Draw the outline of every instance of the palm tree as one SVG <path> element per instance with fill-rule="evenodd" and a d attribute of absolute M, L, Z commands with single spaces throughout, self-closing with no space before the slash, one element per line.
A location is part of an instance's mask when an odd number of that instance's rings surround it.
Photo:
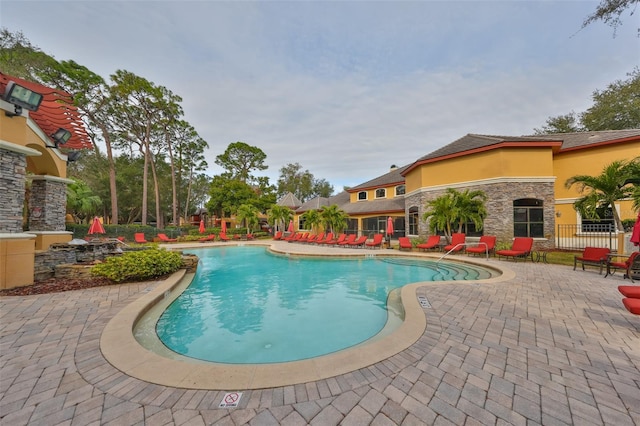
<path fill-rule="evenodd" d="M 457 232 L 462 232 L 464 224 L 472 221 L 478 230 L 482 230 L 484 218 L 488 215 L 484 204 L 487 198 L 486 194 L 480 190 L 467 190 L 460 192 L 452 188 L 448 188 L 445 194 L 426 203 L 427 208 L 422 219 L 429 222 L 430 231 L 444 230 L 446 239 L 450 242 L 450 238 L 454 227 L 457 223 Z"/>
<path fill-rule="evenodd" d="M 334 204 L 325 208 L 320 212 L 321 222 L 325 230 L 331 232 L 335 233 L 339 233 L 346 229 L 349 216 L 344 210 L 340 209 L 338 205 Z"/>
<path fill-rule="evenodd" d="M 286 225 L 293 217 L 293 213 L 289 207 L 284 206 L 274 205 L 267 213 L 269 225 L 270 224 L 274 226 L 276 231 L 285 229 Z M 282 227 L 279 226 L 282 225 Z"/>
<path fill-rule="evenodd" d="M 617 230 L 623 230 L 623 225 L 615 205 L 616 201 L 636 196 L 636 185 L 629 183 L 639 178 L 637 174 L 640 169 L 640 156 L 632 160 L 617 160 L 605 166 L 599 176 L 577 175 L 570 178 L 565 182 L 565 187 L 570 189 L 573 185 L 578 184 L 578 192 L 586 194 L 574 203 L 574 207 L 583 217 L 593 219 L 599 218 L 597 208 L 610 207 Z M 634 197 L 636 208 L 638 203 Z"/>
<path fill-rule="evenodd" d="M 246 228 L 248 233 L 252 233 L 252 227 L 258 224 L 259 222 L 258 216 L 259 212 L 255 206 L 248 204 L 243 204 L 239 206 L 236 214 L 236 218 L 241 221 Z"/>
<path fill-rule="evenodd" d="M 322 219 L 320 211 L 313 209 L 315 210 L 310 210 L 306 212 L 302 215 L 304 219 L 305 224 L 309 226 L 313 231 L 317 233 L 318 229 L 322 223 Z"/>
<path fill-rule="evenodd" d="M 484 218 L 488 215 L 484 204 L 487 198 L 486 194 L 480 190 L 466 190 L 462 192 L 459 192 L 454 189 L 449 188 L 448 191 L 454 198 L 454 202 L 456 209 L 458 224 L 458 232 L 462 232 L 463 228 L 463 225 L 471 221 L 475 226 L 478 231 L 482 230 Z"/>
<path fill-rule="evenodd" d="M 97 209 L 102 205 L 102 201 L 100 197 L 94 194 L 87 184 L 83 181 L 75 179 L 73 183 L 69 184 L 67 188 L 67 211 L 74 216 L 76 220 L 82 220 L 87 217 L 91 217 L 97 213 Z"/>
<path fill-rule="evenodd" d="M 444 230 L 446 241 L 451 242 L 451 233 L 452 225 L 457 217 L 453 197 L 448 194 L 446 194 L 427 202 L 425 211 L 422 217 L 424 221 L 428 221 L 431 232 L 434 233 L 440 230 Z"/>

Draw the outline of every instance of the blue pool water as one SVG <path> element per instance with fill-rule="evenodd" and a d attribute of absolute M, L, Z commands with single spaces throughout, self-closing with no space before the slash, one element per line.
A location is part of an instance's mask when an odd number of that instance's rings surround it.
<path fill-rule="evenodd" d="M 163 343 L 173 351 L 192 358 L 216 362 L 241 364 L 250 363 L 275 363 L 311 358 L 347 348 L 367 340 L 379 332 L 387 321 L 387 297 L 392 290 L 413 282 L 453 279 L 471 279 L 488 278 L 492 273 L 481 268 L 443 262 L 436 268 L 434 261 L 376 257 L 352 259 L 346 258 L 297 258 L 270 254 L 264 247 L 235 247 L 184 250 L 201 258 L 193 283 L 164 311 L 156 325 L 156 332 Z"/>

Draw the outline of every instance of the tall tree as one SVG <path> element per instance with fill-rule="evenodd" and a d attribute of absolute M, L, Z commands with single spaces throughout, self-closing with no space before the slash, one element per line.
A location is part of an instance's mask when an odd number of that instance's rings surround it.
<path fill-rule="evenodd" d="M 617 29 L 622 23 L 621 16 L 626 9 L 633 7 L 629 15 L 629 16 L 633 15 L 640 0 L 601 0 L 600 3 L 594 12 L 585 19 L 582 26 L 584 28 L 594 22 L 601 20 L 613 28 L 615 34 Z M 640 34 L 640 28 L 638 30 Z"/>
<path fill-rule="evenodd" d="M 222 167 L 233 179 L 239 180 L 245 183 L 250 183 L 255 179 L 251 172 L 258 170 L 266 170 L 268 166 L 264 164 L 267 155 L 259 148 L 239 141 L 230 144 L 224 152 L 216 157 L 215 163 Z"/>
<path fill-rule="evenodd" d="M 585 128 L 590 131 L 609 130 L 619 130 L 636 128 L 640 128 L 640 68 L 636 67 L 632 72 L 627 74 L 628 80 L 618 80 L 608 85 L 606 89 L 601 91 L 597 90 L 593 92 L 594 105 L 581 115 L 581 120 Z"/>
<path fill-rule="evenodd" d="M 209 194 L 210 196 L 209 200 L 206 204 L 208 210 L 219 217 L 223 217 L 233 215 L 237 213 L 239 207 L 244 204 L 255 205 L 258 197 L 254 189 L 246 183 L 240 180 L 230 178 L 228 175 L 218 175 L 213 178 L 211 185 Z"/>
<path fill-rule="evenodd" d="M 635 186 L 627 183 L 629 179 L 639 178 L 636 174 L 639 168 L 640 156 L 632 160 L 621 160 L 615 161 L 605 166 L 600 175 L 596 176 L 586 175 L 577 175 L 570 178 L 564 183 L 568 189 L 577 184 L 579 193 L 586 194 L 574 203 L 574 207 L 584 218 L 598 219 L 597 209 L 610 206 L 617 230 L 622 230 L 623 226 L 619 215 L 615 205 L 616 201 L 633 197 Z"/>
<path fill-rule="evenodd" d="M 249 233 L 256 227 L 259 222 L 259 218 L 258 216 L 259 212 L 257 208 L 250 204 L 244 204 L 239 206 L 236 215 L 237 219 L 243 223 L 244 227 L 246 227 Z"/>
<path fill-rule="evenodd" d="M 0 30 L 0 69 L 3 73 L 28 80 L 40 82 L 39 73 L 40 73 L 56 63 L 55 59 L 45 53 L 39 48 L 31 43 L 20 31 L 13 33 L 3 26 Z"/>
<path fill-rule="evenodd" d="M 619 130 L 625 129 L 640 128 L 640 69 L 636 67 L 632 72 L 627 74 L 629 78 L 625 80 L 617 80 L 612 83 L 603 91 L 595 90 L 591 96 L 595 104 L 586 111 L 579 114 L 572 112 L 568 114 L 548 118 L 545 126 L 539 129 L 534 129 L 535 134 L 576 132 L 582 131 Z"/>
<path fill-rule="evenodd" d="M 324 197 L 328 197 L 332 195 L 333 191 L 333 187 L 324 179 L 316 179 L 312 173 L 308 170 L 303 171 L 302 166 L 298 163 L 289 163 L 280 169 L 280 176 L 277 182 L 277 196 L 281 197 L 290 192 L 294 194 L 297 198 L 303 202 L 308 200 L 317 196 Z"/>

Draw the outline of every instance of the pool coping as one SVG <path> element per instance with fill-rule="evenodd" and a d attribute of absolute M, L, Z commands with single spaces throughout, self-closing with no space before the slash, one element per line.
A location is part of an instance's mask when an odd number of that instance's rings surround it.
<path fill-rule="evenodd" d="M 418 282 L 405 285 L 401 289 L 401 298 L 406 318 L 395 332 L 361 345 L 311 359 L 283 363 L 265 364 L 227 364 L 166 358 L 143 347 L 134 337 L 134 326 L 151 307 L 171 294 L 180 284 L 187 274 L 185 270 L 180 270 L 156 287 L 125 307 L 108 322 L 100 338 L 100 347 L 103 355 L 110 364 L 127 375 L 152 383 L 179 388 L 211 390 L 230 390 L 270 388 L 310 382 L 325 379 L 358 370 L 382 361 L 410 347 L 423 335 L 427 325 L 425 313 L 417 298 L 416 291 L 420 287 L 446 283 L 451 285 L 452 281 Z M 470 258 L 455 260 L 500 270 L 501 275 L 494 278 L 472 281 L 453 281 L 461 285 L 498 283 L 511 279 L 516 275 L 508 267 L 484 264 Z M 330 256 L 363 257 L 356 249 L 353 253 L 296 253 L 292 250 L 285 253 L 292 256 Z M 388 253 L 379 256 L 432 257 L 423 253 Z M 212 245 L 198 244 L 172 248 L 204 248 Z M 273 251 L 283 253 L 276 245 L 263 242 Z"/>

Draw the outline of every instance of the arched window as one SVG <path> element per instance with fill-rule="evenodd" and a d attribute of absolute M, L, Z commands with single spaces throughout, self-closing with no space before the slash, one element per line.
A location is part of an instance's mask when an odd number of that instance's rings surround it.
<path fill-rule="evenodd" d="M 513 204 L 514 218 L 514 237 L 544 237 L 544 225 L 543 200 L 526 198 L 527 199 L 522 199 L 514 200 Z"/>
<path fill-rule="evenodd" d="M 375 197 L 378 198 L 386 198 L 386 189 L 384 188 L 379 188 L 381 189 L 376 189 L 375 193 Z"/>
<path fill-rule="evenodd" d="M 405 187 L 405 185 L 399 185 L 395 187 L 395 195 L 397 196 L 404 195 L 406 190 Z"/>
<path fill-rule="evenodd" d="M 408 217 L 409 219 L 409 235 L 418 235 L 419 231 L 418 223 L 419 219 L 418 213 L 418 207 L 414 206 L 413 206 L 409 208 L 409 213 Z"/>
<path fill-rule="evenodd" d="M 366 191 L 362 191 L 358 193 L 358 200 L 367 200 L 367 193 Z"/>

